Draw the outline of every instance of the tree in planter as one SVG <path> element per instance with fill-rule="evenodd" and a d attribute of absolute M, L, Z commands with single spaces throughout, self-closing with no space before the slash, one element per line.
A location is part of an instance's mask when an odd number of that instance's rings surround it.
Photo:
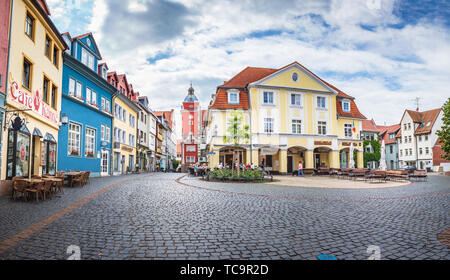
<path fill-rule="evenodd" d="M 442 119 L 443 123 L 440 130 L 439 130 L 435 133 L 440 137 L 440 141 L 442 144 L 442 149 L 444 153 L 441 157 L 447 160 L 450 160 L 450 98 L 448 98 L 442 108 L 443 112 L 443 116 Z"/>
<path fill-rule="evenodd" d="M 227 128 L 227 135 L 223 136 L 223 143 L 230 143 L 234 146 L 233 153 L 233 168 L 239 164 L 239 153 L 237 149 L 240 145 L 248 143 L 251 137 L 249 130 L 250 129 L 249 125 L 243 123 L 243 112 L 233 111 L 231 114 L 231 118 L 229 124 Z M 240 168 L 237 168 L 238 177 L 240 173 Z"/>

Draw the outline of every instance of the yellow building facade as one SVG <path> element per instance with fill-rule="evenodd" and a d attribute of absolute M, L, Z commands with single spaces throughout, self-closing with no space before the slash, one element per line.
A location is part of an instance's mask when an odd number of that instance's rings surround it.
<path fill-rule="evenodd" d="M 117 95 L 113 96 L 113 106 L 114 110 L 113 127 L 113 175 L 123 174 L 134 171 L 136 162 L 137 128 L 137 117 L 140 110 L 138 106 L 125 96 L 117 92 Z"/>
<path fill-rule="evenodd" d="M 230 163 L 229 151 L 235 148 L 222 141 L 223 136 L 226 131 L 228 114 L 233 111 L 241 111 L 244 117 L 245 123 L 249 124 L 252 137 L 250 143 L 242 143 L 241 148 L 244 152 L 242 163 L 253 163 L 282 174 L 290 173 L 297 169 L 298 163 L 302 162 L 304 168 L 310 169 L 322 167 L 335 168 L 350 167 L 350 146 L 353 145 L 357 166 L 362 168 L 363 160 L 363 146 L 359 136 L 364 117 L 358 110 L 353 98 L 327 83 L 298 63 L 294 63 L 279 69 L 256 68 L 248 67 L 218 88 L 209 108 L 208 124 L 209 161 L 212 167 L 222 163 L 226 165 Z"/>
<path fill-rule="evenodd" d="M 15 176 L 29 177 L 33 175 L 41 175 L 45 173 L 55 174 L 57 166 L 56 157 L 58 133 L 60 122 L 61 91 L 63 62 L 61 57 L 67 46 L 49 17 L 48 9 L 44 2 L 23 0 L 13 0 L 12 7 L 8 78 L 5 121 L 3 126 L 1 172 L 2 185 L 9 184 L 9 180 Z"/>

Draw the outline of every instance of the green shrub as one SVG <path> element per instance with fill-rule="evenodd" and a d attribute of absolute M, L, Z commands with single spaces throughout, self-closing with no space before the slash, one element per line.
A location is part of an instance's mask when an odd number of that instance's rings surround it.
<path fill-rule="evenodd" d="M 258 170 L 249 170 L 241 171 L 238 175 L 238 172 L 234 170 L 225 169 L 219 170 L 215 169 L 210 171 L 209 170 L 209 175 L 210 179 L 215 179 L 236 180 L 241 180 L 243 179 L 248 181 L 259 180 L 260 180 L 263 174 L 262 171 Z"/>

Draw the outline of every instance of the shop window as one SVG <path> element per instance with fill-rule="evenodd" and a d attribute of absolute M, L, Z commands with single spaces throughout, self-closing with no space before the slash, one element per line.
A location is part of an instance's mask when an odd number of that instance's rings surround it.
<path fill-rule="evenodd" d="M 8 132 L 7 164 L 7 180 L 17 176 L 29 177 L 30 147 L 30 133 L 24 124 L 20 129 L 16 130 L 11 126 Z"/>
<path fill-rule="evenodd" d="M 44 138 L 44 142 L 41 142 L 41 158 L 42 174 L 46 174 L 55 175 L 56 173 L 56 164 L 57 144 L 55 138 L 50 134 L 47 133 Z"/>

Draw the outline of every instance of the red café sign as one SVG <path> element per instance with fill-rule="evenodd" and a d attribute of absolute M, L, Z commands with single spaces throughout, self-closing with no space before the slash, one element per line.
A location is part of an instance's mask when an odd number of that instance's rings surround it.
<path fill-rule="evenodd" d="M 45 103 L 41 101 L 40 95 L 37 89 L 34 95 L 32 95 L 25 91 L 20 90 L 16 81 L 12 81 L 10 88 L 10 94 L 13 100 L 23 105 L 28 109 L 30 109 L 46 118 L 55 124 L 59 124 L 57 112 Z"/>

